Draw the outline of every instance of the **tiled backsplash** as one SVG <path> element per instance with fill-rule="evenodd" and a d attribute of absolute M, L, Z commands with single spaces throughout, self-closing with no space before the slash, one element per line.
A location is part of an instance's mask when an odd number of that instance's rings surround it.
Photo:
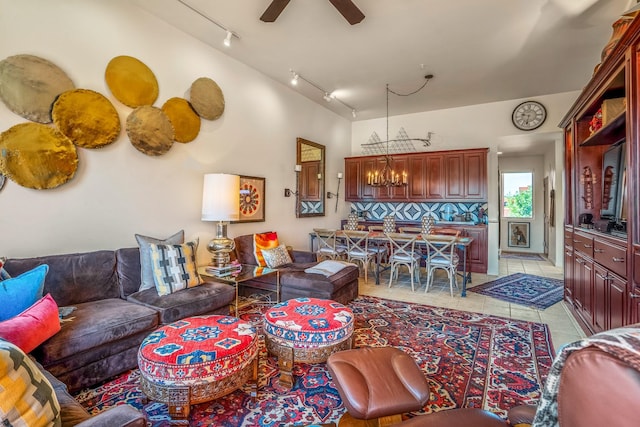
<path fill-rule="evenodd" d="M 311 214 L 322 213 L 323 207 L 323 203 L 320 201 L 301 201 L 300 209 L 300 213 L 303 214 Z"/>
<path fill-rule="evenodd" d="M 362 202 L 353 202 L 351 205 L 351 211 L 356 213 L 368 220 L 381 220 L 386 216 L 393 215 L 397 221 L 414 221 L 419 222 L 423 216 L 428 215 L 432 217 L 437 221 L 446 220 L 454 220 L 454 215 L 460 215 L 464 216 L 468 213 L 471 221 L 478 222 L 486 222 L 487 207 L 487 203 L 453 203 L 449 202 L 443 203 L 397 203 L 375 202 L 366 203 Z M 480 214 L 481 208 L 484 214 Z"/>

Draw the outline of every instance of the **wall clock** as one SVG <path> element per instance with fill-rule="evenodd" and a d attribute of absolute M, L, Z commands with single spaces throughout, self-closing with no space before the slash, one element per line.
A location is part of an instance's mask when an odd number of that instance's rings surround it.
<path fill-rule="evenodd" d="M 512 122 L 518 129 L 527 131 L 536 129 L 544 123 L 547 114 L 546 109 L 541 103 L 534 101 L 525 101 L 518 105 L 514 110 L 512 114 Z"/>

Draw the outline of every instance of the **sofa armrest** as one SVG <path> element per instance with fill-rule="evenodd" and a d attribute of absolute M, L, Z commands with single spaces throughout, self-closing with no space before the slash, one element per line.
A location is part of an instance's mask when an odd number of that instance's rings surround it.
<path fill-rule="evenodd" d="M 535 416 L 537 406 L 533 405 L 519 405 L 509 409 L 507 417 L 511 425 L 515 427 L 517 426 L 522 427 L 531 425 Z"/>
<path fill-rule="evenodd" d="M 296 251 L 295 249 L 290 251 L 291 254 L 294 261 L 294 262 L 299 263 L 303 263 L 316 262 L 317 258 L 316 253 L 307 251 L 297 250 Z"/>
<path fill-rule="evenodd" d="M 76 425 L 76 427 L 146 427 L 147 423 L 145 415 L 141 412 L 129 405 L 119 405 L 110 409 L 100 413 Z"/>

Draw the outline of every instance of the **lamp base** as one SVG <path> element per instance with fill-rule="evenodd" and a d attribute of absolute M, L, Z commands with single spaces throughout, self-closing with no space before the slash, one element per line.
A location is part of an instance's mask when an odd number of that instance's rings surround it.
<path fill-rule="evenodd" d="M 213 255 L 211 264 L 216 267 L 224 267 L 230 264 L 230 253 L 234 250 L 235 246 L 234 240 L 227 237 L 227 223 L 220 221 L 216 226 L 216 236 L 207 244 L 207 250 Z"/>

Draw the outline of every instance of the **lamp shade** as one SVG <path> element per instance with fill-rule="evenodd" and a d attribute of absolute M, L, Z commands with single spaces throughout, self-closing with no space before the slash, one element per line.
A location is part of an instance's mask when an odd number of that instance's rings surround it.
<path fill-rule="evenodd" d="M 238 175 L 224 174 L 204 174 L 204 180 L 202 206 L 202 215 L 201 219 L 204 221 L 235 221 L 239 220 L 240 179 Z"/>

